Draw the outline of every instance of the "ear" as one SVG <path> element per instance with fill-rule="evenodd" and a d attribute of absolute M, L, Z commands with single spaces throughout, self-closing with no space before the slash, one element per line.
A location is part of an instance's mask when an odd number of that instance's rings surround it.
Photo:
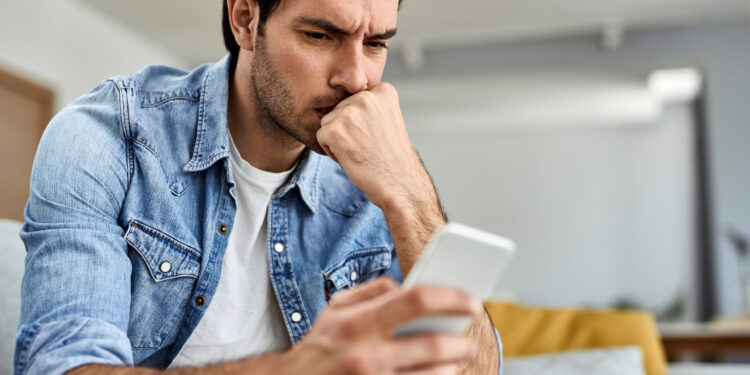
<path fill-rule="evenodd" d="M 231 28 L 238 45 L 243 49 L 252 51 L 254 48 L 259 13 L 258 12 L 257 2 L 254 0 L 227 0 L 228 11 Z"/>

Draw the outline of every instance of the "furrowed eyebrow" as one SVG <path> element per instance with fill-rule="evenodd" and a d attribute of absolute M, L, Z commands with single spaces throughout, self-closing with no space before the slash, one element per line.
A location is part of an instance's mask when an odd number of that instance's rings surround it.
<path fill-rule="evenodd" d="M 352 33 L 342 29 L 328 20 L 319 18 L 302 17 L 298 17 L 296 20 L 297 22 L 317 27 L 326 31 L 335 34 L 350 36 Z M 393 37 L 398 30 L 394 28 L 386 31 L 386 32 L 368 37 L 368 39 L 389 39 Z"/>
<path fill-rule="evenodd" d="M 390 29 L 388 30 L 384 33 L 375 35 L 369 38 L 372 39 L 386 39 L 384 40 L 390 39 L 397 34 L 397 29 L 393 28 L 395 29 Z"/>

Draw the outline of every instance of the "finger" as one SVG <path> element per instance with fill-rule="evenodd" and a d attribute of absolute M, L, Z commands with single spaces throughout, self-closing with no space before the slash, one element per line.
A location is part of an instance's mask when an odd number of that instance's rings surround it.
<path fill-rule="evenodd" d="M 364 283 L 354 288 L 343 291 L 336 294 L 331 298 L 330 306 L 347 306 L 363 302 L 379 296 L 391 291 L 399 289 L 399 285 L 392 279 L 386 276 L 377 278 L 373 281 Z"/>
<path fill-rule="evenodd" d="M 379 322 L 383 329 L 394 330 L 398 326 L 421 317 L 441 315 L 459 315 L 472 316 L 480 313 L 483 307 L 481 303 L 466 293 L 458 289 L 424 285 L 418 285 L 396 295 L 383 303 L 379 308 Z"/>
<path fill-rule="evenodd" d="M 434 366 L 444 364 L 459 363 L 473 358 L 476 354 L 476 344 L 468 336 L 462 335 L 436 334 L 425 334 L 395 340 L 389 347 L 394 367 L 400 370 Z"/>
<path fill-rule="evenodd" d="M 335 162 L 338 163 L 338 161 L 333 152 L 328 145 L 320 144 L 325 153 Z"/>
<path fill-rule="evenodd" d="M 330 130 L 325 128 L 320 128 L 316 134 L 316 137 L 320 146 L 327 155 L 333 160 L 338 163 L 334 153 L 329 145 L 329 134 Z"/>
<path fill-rule="evenodd" d="M 362 100 L 362 96 L 371 94 L 372 93 L 370 89 L 362 90 L 349 96 L 341 101 L 334 107 L 334 111 L 338 109 L 340 110 L 347 106 L 353 105 L 357 106 L 360 101 Z"/>
<path fill-rule="evenodd" d="M 390 94 L 397 95 L 397 91 L 395 88 L 391 83 L 383 81 L 384 82 L 380 82 L 368 90 L 374 93 L 382 95 L 388 95 Z"/>
<path fill-rule="evenodd" d="M 444 364 L 435 366 L 432 367 L 420 368 L 397 372 L 397 374 L 402 375 L 454 375 L 459 373 L 460 364 Z"/>

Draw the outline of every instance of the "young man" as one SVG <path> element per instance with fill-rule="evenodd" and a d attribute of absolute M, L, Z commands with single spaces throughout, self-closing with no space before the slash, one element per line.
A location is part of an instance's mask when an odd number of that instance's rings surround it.
<path fill-rule="evenodd" d="M 132 76 L 111 78 L 60 112 L 49 125 L 40 145 L 32 174 L 32 187 L 22 234 L 28 253 L 22 290 L 23 304 L 15 357 L 16 374 L 148 374 L 167 367 L 176 374 L 379 374 L 498 373 L 500 351 L 496 333 L 478 301 L 450 288 L 419 287 L 404 292 L 396 285 L 412 268 L 428 238 L 445 221 L 435 190 L 408 137 L 394 87 L 380 81 L 385 64 L 388 39 L 395 33 L 399 0 L 226 0 L 224 25 L 230 56 L 188 73 L 165 67 L 150 67 Z M 433 334 L 395 338 L 394 329 L 407 321 L 434 314 L 472 315 L 474 319 L 466 335 Z"/>

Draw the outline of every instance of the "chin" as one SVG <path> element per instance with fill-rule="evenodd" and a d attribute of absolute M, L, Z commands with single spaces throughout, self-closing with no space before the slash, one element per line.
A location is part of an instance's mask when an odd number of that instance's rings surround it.
<path fill-rule="evenodd" d="M 319 144 L 320 143 L 315 142 L 314 144 L 307 144 L 306 146 L 313 151 L 321 155 L 325 156 L 327 155 L 326 153 Z"/>

